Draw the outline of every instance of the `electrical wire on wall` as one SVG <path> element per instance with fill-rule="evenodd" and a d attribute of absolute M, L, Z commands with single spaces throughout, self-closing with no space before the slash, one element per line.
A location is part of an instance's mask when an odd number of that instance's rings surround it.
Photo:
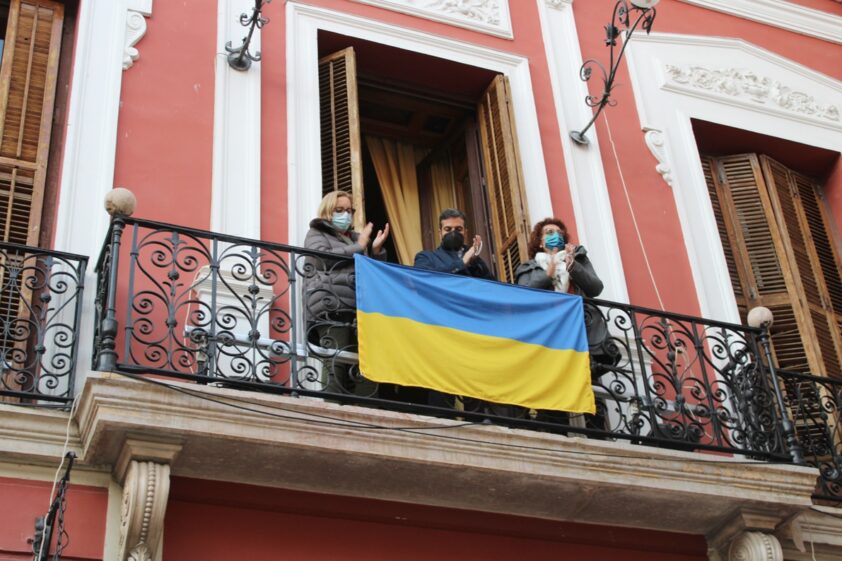
<path fill-rule="evenodd" d="M 608 134 L 609 141 L 617 168 L 621 183 L 636 235 L 643 257 L 644 262 L 661 311 L 666 311 L 653 271 L 638 223 L 636 215 L 627 186 L 615 143 L 613 137 L 609 121 L 607 111 L 603 115 Z"/>

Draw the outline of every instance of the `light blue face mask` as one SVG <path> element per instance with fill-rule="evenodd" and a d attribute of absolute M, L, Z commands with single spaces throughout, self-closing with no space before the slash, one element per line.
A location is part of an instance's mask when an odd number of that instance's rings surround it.
<path fill-rule="evenodd" d="M 334 212 L 332 218 L 331 222 L 334 227 L 338 230 L 344 232 L 348 230 L 351 225 L 352 221 L 352 217 L 350 212 L 344 212 L 342 213 Z"/>
<path fill-rule="evenodd" d="M 544 236 L 544 247 L 549 250 L 559 249 L 565 246 L 565 242 L 564 237 L 560 235 L 559 232 L 553 232 Z"/>

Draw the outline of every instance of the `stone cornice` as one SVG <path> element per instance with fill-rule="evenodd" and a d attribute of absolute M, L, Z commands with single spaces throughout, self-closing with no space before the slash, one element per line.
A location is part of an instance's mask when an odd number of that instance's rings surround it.
<path fill-rule="evenodd" d="M 114 464 L 126 438 L 141 431 L 146 438 L 175 438 L 184 444 L 172 465 L 172 475 L 222 480 L 295 489 L 564 520 L 700 533 L 709 532 L 739 507 L 771 508 L 784 519 L 808 507 L 817 472 L 813 469 L 778 465 L 732 463 L 727 458 L 635 446 L 622 442 L 597 441 L 491 426 L 456 426 L 458 422 L 401 413 L 332 404 L 316 399 L 266 395 L 192 385 L 188 387 L 215 399 L 230 397 L 247 400 L 249 407 L 271 411 L 276 417 L 235 409 L 158 386 L 97 373 L 87 379 L 78 411 L 83 461 L 98 464 Z M 389 427 L 365 430 L 339 425 L 343 422 Z M 673 508 L 682 516 L 663 516 L 663 512 Z M 324 423 L 326 417 L 338 422 Z"/>
<path fill-rule="evenodd" d="M 679 0 L 687 3 L 773 26 L 836 43 L 842 44 L 842 17 L 784 0 Z"/>
<path fill-rule="evenodd" d="M 5 461 L 17 461 L 32 462 L 37 464 L 46 463 L 52 464 L 62 457 L 68 426 L 69 412 L 50 410 L 37 408 L 0 404 L 0 456 Z M 68 449 L 77 451 L 82 448 L 76 423 L 71 421 L 69 429 Z"/>

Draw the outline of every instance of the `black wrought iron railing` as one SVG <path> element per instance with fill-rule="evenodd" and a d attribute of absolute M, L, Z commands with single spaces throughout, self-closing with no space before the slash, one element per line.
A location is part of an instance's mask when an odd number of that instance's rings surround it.
<path fill-rule="evenodd" d="M 785 372 L 779 385 L 767 365 L 763 330 L 600 300 L 586 300 L 586 322 L 594 332 L 608 333 L 591 345 L 592 379 L 597 401 L 597 415 L 575 415 L 529 410 L 468 399 L 448 400 L 421 390 L 376 384 L 363 378 L 357 365 L 353 262 L 337 255 L 130 218 L 116 218 L 98 263 L 97 324 L 94 365 L 101 370 L 157 374 L 209 384 L 327 397 L 335 400 L 561 432 L 684 450 L 718 451 L 768 461 L 800 460 L 798 445 L 789 415 L 795 394 L 787 385 Z M 834 407 L 827 409 L 828 418 L 838 418 L 838 390 Z"/>
<path fill-rule="evenodd" d="M 778 376 L 783 392 L 785 403 L 793 422 L 795 433 L 802 449 L 806 463 L 818 467 L 820 474 L 815 497 L 823 500 L 838 501 L 842 500 L 842 380 L 838 380 L 799 373 L 778 371 Z"/>
<path fill-rule="evenodd" d="M 72 400 L 74 373 L 76 364 L 84 275 L 87 264 L 87 257 L 9 243 L 0 243 L 0 402 L 63 405 Z"/>

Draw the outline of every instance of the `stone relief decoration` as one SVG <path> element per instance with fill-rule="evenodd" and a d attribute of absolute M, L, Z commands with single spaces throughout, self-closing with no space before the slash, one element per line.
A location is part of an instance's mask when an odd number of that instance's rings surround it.
<path fill-rule="evenodd" d="M 668 64 L 664 66 L 666 75 L 670 81 L 682 87 L 708 91 L 712 93 L 750 101 L 759 105 L 771 106 L 782 110 L 836 123 L 840 122 L 840 110 L 838 106 L 820 102 L 807 93 L 794 90 L 778 81 L 746 69 L 729 68 L 723 69 L 712 69 L 699 66 L 680 67 Z"/>
<path fill-rule="evenodd" d="M 355 1 L 380 7 L 454 25 L 489 34 L 512 38 L 512 31 L 509 11 L 508 0 L 355 0 Z"/>
<path fill-rule="evenodd" d="M 650 151 L 657 160 L 658 164 L 655 169 L 662 177 L 668 186 L 672 187 L 673 183 L 673 179 L 670 167 L 667 160 L 665 145 L 665 138 L 662 130 L 651 128 L 644 128 L 644 139 L 646 144 Z"/>
<path fill-rule="evenodd" d="M 170 482 L 170 464 L 162 464 L 149 461 L 139 461 L 133 460 L 129 465 L 124 484 L 119 545 L 120 551 L 119 561 L 155 561 L 156 552 L 161 540 Z"/>
<path fill-rule="evenodd" d="M 780 543 L 776 537 L 766 533 L 750 531 L 742 533 L 733 540 L 729 548 L 728 561 L 783 561 L 783 555 Z"/>
<path fill-rule="evenodd" d="M 551 8 L 560 9 L 564 7 L 572 5 L 573 0 L 545 0 L 547 6 Z M 838 1 L 842 2 L 842 0 Z"/>
<path fill-rule="evenodd" d="M 127 71 L 141 55 L 135 46 L 142 38 L 146 34 L 147 26 L 146 18 L 151 16 L 152 8 L 152 0 L 129 0 L 127 14 L 123 58 L 123 69 Z"/>

